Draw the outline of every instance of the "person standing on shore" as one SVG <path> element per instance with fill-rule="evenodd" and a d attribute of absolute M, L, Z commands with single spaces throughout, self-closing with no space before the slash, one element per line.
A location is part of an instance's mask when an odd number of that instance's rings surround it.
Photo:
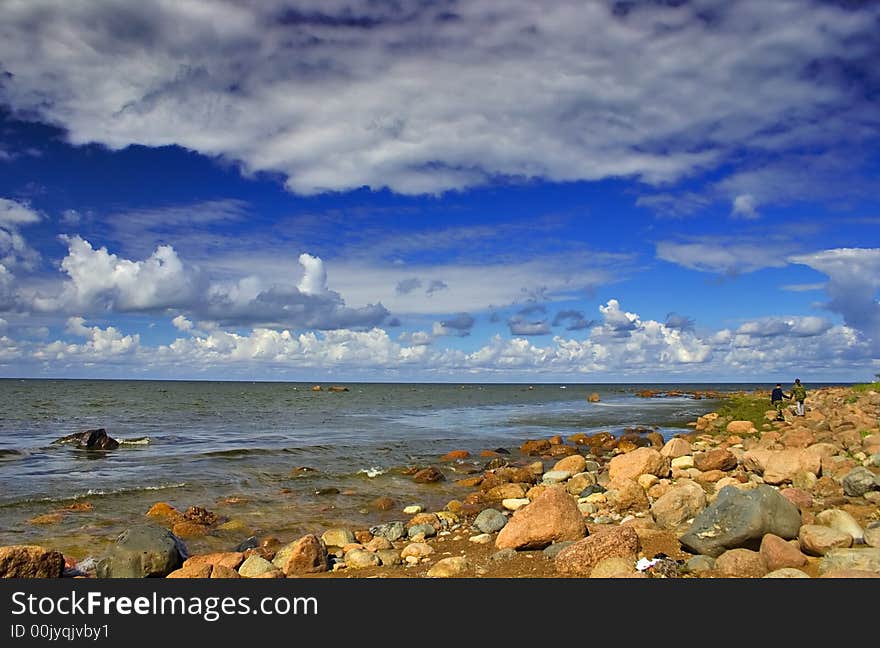
<path fill-rule="evenodd" d="M 783 402 L 784 398 L 791 398 L 791 396 L 784 393 L 781 387 L 781 383 L 777 383 L 771 394 L 771 404 L 775 409 L 777 413 L 776 421 L 783 421 L 785 420 L 783 412 Z"/>
<path fill-rule="evenodd" d="M 805 416 L 804 405 L 806 395 L 806 391 L 801 383 L 799 378 L 796 378 L 794 384 L 791 389 L 791 398 L 796 401 L 796 416 Z"/>

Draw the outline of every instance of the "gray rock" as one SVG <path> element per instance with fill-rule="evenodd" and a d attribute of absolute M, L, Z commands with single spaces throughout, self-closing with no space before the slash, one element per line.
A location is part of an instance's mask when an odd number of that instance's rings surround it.
<path fill-rule="evenodd" d="M 357 569 L 378 566 L 381 564 L 381 558 L 376 554 L 363 549 L 354 549 L 346 552 L 344 559 L 346 565 L 350 568 Z"/>
<path fill-rule="evenodd" d="M 179 568 L 189 555 L 182 541 L 170 531 L 159 526 L 141 525 L 127 529 L 120 534 L 108 555 L 98 562 L 96 573 L 99 578 L 129 578 L 162 577 Z"/>
<path fill-rule="evenodd" d="M 821 560 L 819 564 L 819 574 L 834 570 L 843 569 L 851 569 L 867 571 L 880 572 L 880 548 L 869 548 L 843 548 L 830 550 Z"/>
<path fill-rule="evenodd" d="M 718 557 L 726 550 L 736 548 L 757 548 L 764 535 L 771 533 L 787 540 L 797 537 L 801 524 L 801 515 L 798 508 L 771 486 L 759 485 L 755 489 L 742 490 L 732 486 L 722 488 L 715 501 L 698 515 L 686 533 L 679 538 L 680 543 L 687 549 L 695 553 Z"/>
<path fill-rule="evenodd" d="M 507 548 L 499 551 L 495 553 L 490 556 L 490 560 L 497 562 L 507 561 L 515 558 L 517 554 L 516 550 L 511 548 Z"/>
<path fill-rule="evenodd" d="M 436 536 L 436 530 L 433 525 L 425 523 L 426 524 L 417 524 L 410 527 L 407 533 L 407 537 L 411 539 L 419 535 L 421 535 L 426 538 Z"/>
<path fill-rule="evenodd" d="M 575 543 L 575 541 L 564 541 L 551 544 L 542 551 L 544 557 L 549 560 L 554 560 L 560 551 Z"/>
<path fill-rule="evenodd" d="M 843 478 L 842 483 L 845 494 L 852 497 L 859 497 L 873 490 L 877 485 L 877 479 L 873 472 L 862 466 L 860 466 L 853 469 Z"/>
<path fill-rule="evenodd" d="M 586 465 L 584 469 L 585 472 L 589 472 L 596 473 L 600 470 L 601 467 L 599 463 L 593 460 L 587 460 Z"/>
<path fill-rule="evenodd" d="M 494 533 L 500 531 L 507 523 L 507 518 L 500 511 L 490 508 L 482 511 L 476 518 L 473 525 L 483 533 Z"/>
<path fill-rule="evenodd" d="M 404 523 L 402 522 L 396 521 L 371 527 L 369 530 L 373 536 L 383 537 L 392 542 L 400 539 L 406 536 L 407 531 Z"/>

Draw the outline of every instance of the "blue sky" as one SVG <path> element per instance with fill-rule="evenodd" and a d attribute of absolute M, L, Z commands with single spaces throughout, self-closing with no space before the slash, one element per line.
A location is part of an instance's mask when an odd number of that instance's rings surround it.
<path fill-rule="evenodd" d="M 395 2 L 53 2 L 5 1 L 0 22 L 0 376 L 284 380 L 385 380 L 622 382 L 635 381 L 863 381 L 880 371 L 880 68 L 880 6 L 871 3 L 789 0 L 774 2 Z"/>

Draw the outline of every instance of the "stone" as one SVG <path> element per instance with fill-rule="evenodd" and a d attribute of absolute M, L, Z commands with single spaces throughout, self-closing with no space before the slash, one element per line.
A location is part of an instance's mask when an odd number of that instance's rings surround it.
<path fill-rule="evenodd" d="M 377 552 L 382 550 L 391 549 L 393 548 L 393 544 L 386 538 L 382 537 L 375 537 L 368 541 L 364 548 L 368 550 L 368 551 Z"/>
<path fill-rule="evenodd" d="M 877 476 L 867 468 L 860 466 L 849 471 L 842 481 L 843 490 L 845 494 L 851 497 L 857 497 L 862 496 L 876 488 L 877 484 Z"/>
<path fill-rule="evenodd" d="M 865 533 L 861 526 L 851 514 L 844 510 L 835 508 L 836 509 L 827 509 L 820 512 L 815 516 L 815 522 L 821 525 L 828 526 L 836 530 L 851 536 L 854 543 L 860 544 L 864 543 Z"/>
<path fill-rule="evenodd" d="M 733 420 L 728 423 L 725 430 L 730 434 L 745 435 L 756 434 L 757 431 L 754 425 L 751 421 L 739 420 Z"/>
<path fill-rule="evenodd" d="M 99 578 L 130 578 L 163 577 L 182 566 L 183 562 L 188 556 L 188 552 L 183 542 L 172 532 L 161 527 L 149 525 L 139 525 L 127 529 L 118 536 L 108 555 L 98 561 L 96 573 Z"/>
<path fill-rule="evenodd" d="M 552 471 L 558 471 L 567 472 L 573 475 L 584 472 L 586 468 L 587 461 L 581 454 L 576 454 L 564 458 L 558 461 L 553 467 Z"/>
<path fill-rule="evenodd" d="M 69 444 L 82 449 L 91 450 L 111 450 L 119 448 L 119 442 L 108 435 L 104 428 L 91 429 L 75 433 L 56 439 L 53 443 L 65 444 Z"/>
<path fill-rule="evenodd" d="M 635 449 L 631 452 L 613 457 L 608 465 L 608 473 L 610 481 L 618 478 L 629 479 L 636 479 L 643 474 L 651 474 L 661 477 L 668 477 L 670 470 L 670 459 L 662 455 L 656 449 L 644 447 Z"/>
<path fill-rule="evenodd" d="M 183 519 L 183 514 L 173 506 L 165 502 L 158 502 L 151 507 L 145 515 L 162 523 L 168 524 L 170 526 Z"/>
<path fill-rule="evenodd" d="M 787 449 L 778 451 L 772 451 L 766 461 L 763 474 L 764 481 L 769 484 L 779 484 L 792 481 L 798 473 L 808 472 L 818 476 L 821 470 L 821 458 L 810 450 L 800 449 Z"/>
<path fill-rule="evenodd" d="M 781 568 L 769 572 L 762 577 L 765 578 L 810 578 L 810 576 L 801 570 L 794 568 Z"/>
<path fill-rule="evenodd" d="M 342 548 L 349 544 L 356 542 L 356 538 L 353 532 L 347 529 L 341 528 L 332 528 L 325 531 L 321 536 L 321 540 L 327 548 Z"/>
<path fill-rule="evenodd" d="M 468 458 L 470 456 L 470 452 L 466 450 L 454 450 L 447 453 L 441 457 L 441 461 L 451 461 Z"/>
<path fill-rule="evenodd" d="M 694 460 L 694 467 L 701 471 L 719 470 L 724 471 L 728 471 L 734 469 L 738 464 L 736 456 L 727 449 L 720 448 L 698 453 L 693 456 Z"/>
<path fill-rule="evenodd" d="M 743 548 L 729 549 L 715 559 L 715 570 L 724 576 L 738 578 L 761 578 L 769 571 L 762 555 L 758 552 Z"/>
<path fill-rule="evenodd" d="M 251 555 L 239 566 L 238 571 L 240 576 L 248 578 L 265 577 L 266 574 L 277 572 L 280 576 L 284 573 L 269 561 L 258 555 Z"/>
<path fill-rule="evenodd" d="M 873 528 L 869 526 L 864 532 L 864 541 L 868 546 L 875 547 L 880 547 L 880 527 L 873 527 Z"/>
<path fill-rule="evenodd" d="M 422 512 L 423 510 L 422 506 L 418 505 L 410 505 L 403 508 L 403 513 L 407 515 L 414 515 Z"/>
<path fill-rule="evenodd" d="M 774 488 L 762 484 L 750 489 L 742 489 L 732 486 L 723 487 L 713 502 L 696 517 L 687 532 L 679 538 L 683 546 L 694 553 L 704 554 L 716 557 L 728 549 L 753 546 L 757 548 L 764 535 L 772 533 L 786 539 L 796 538 L 801 525 L 801 515 L 798 509 Z"/>
<path fill-rule="evenodd" d="M 192 566 L 203 564 L 216 565 L 220 565 L 232 569 L 238 568 L 242 563 L 244 559 L 244 552 L 216 552 L 218 553 L 203 554 L 190 557 L 183 562 L 183 567 Z"/>
<path fill-rule="evenodd" d="M 201 524 L 184 519 L 172 525 L 172 531 L 174 535 L 182 539 L 189 539 L 201 537 L 207 535 L 210 531 L 210 527 L 206 525 Z"/>
<path fill-rule="evenodd" d="M 326 572 L 329 568 L 329 564 L 326 547 L 320 538 L 313 534 L 308 534 L 281 548 L 276 554 L 272 562 L 277 567 L 288 577 L 303 574 Z"/>
<path fill-rule="evenodd" d="M 666 442 L 660 451 L 660 454 L 673 460 L 680 457 L 693 454 L 691 445 L 686 439 L 680 438 L 673 438 Z"/>
<path fill-rule="evenodd" d="M 577 507 L 576 501 L 562 487 L 549 487 L 534 501 L 515 512 L 498 535 L 495 543 L 497 548 L 530 549 L 541 549 L 554 542 L 580 539 L 587 533 L 583 516 Z"/>
<path fill-rule="evenodd" d="M 412 478 L 415 483 L 433 483 L 445 480 L 445 477 L 441 471 L 435 467 L 431 466 L 415 472 Z"/>
<path fill-rule="evenodd" d="M 559 573 L 567 575 L 589 577 L 594 567 L 602 560 L 611 557 L 621 557 L 635 560 L 641 547 L 636 530 L 629 526 L 618 526 L 586 537 L 565 548 L 559 552 L 554 561 L 555 567 Z"/>
<path fill-rule="evenodd" d="M 811 508 L 813 504 L 813 499 L 811 493 L 799 488 L 785 488 L 780 491 L 781 495 L 790 501 L 802 511 Z"/>
<path fill-rule="evenodd" d="M 880 572 L 869 571 L 857 569 L 833 569 L 821 574 L 819 578 L 854 578 L 858 579 L 873 578 L 880 578 Z"/>
<path fill-rule="evenodd" d="M 525 498 L 510 498 L 502 500 L 502 507 L 508 510 L 512 511 L 516 511 L 525 506 L 530 504 L 531 500 L 527 497 Z"/>
<path fill-rule="evenodd" d="M 414 539 L 418 537 L 422 539 L 435 536 L 437 533 L 437 529 L 431 524 L 424 523 L 411 526 L 407 531 L 407 535 L 408 539 Z"/>
<path fill-rule="evenodd" d="M 349 568 L 356 569 L 375 567 L 381 565 L 381 559 L 377 554 L 365 549 L 353 549 L 345 553 L 344 558 L 345 563 Z"/>
<path fill-rule="evenodd" d="M 764 559 L 767 569 L 772 572 L 779 569 L 800 567 L 806 565 L 808 560 L 796 545 L 773 534 L 768 534 L 762 539 L 759 551 Z"/>
<path fill-rule="evenodd" d="M 372 526 L 369 530 L 375 537 L 383 537 L 392 542 L 394 542 L 406 536 L 406 528 L 405 523 L 398 521 Z"/>
<path fill-rule="evenodd" d="M 389 566 L 400 565 L 403 561 L 400 552 L 394 549 L 383 549 L 376 552 L 376 554 L 379 558 L 382 566 Z"/>
<path fill-rule="evenodd" d="M 213 571 L 213 565 L 206 563 L 200 563 L 182 567 L 167 574 L 166 578 L 177 579 L 193 579 L 210 578 Z"/>
<path fill-rule="evenodd" d="M 600 402 L 600 397 L 598 393 L 593 392 L 587 398 L 588 402 L 594 403 L 596 402 Z"/>
<path fill-rule="evenodd" d="M 426 575 L 430 578 L 450 578 L 463 576 L 471 570 L 471 566 L 465 557 L 459 556 L 443 558 L 432 566 L 428 571 Z"/>
<path fill-rule="evenodd" d="M 707 504 L 706 494 L 702 487 L 692 481 L 682 480 L 653 502 L 650 510 L 655 521 L 660 528 L 675 530 L 706 508 Z"/>
<path fill-rule="evenodd" d="M 499 532 L 507 523 L 507 517 L 502 513 L 495 509 L 490 508 L 482 511 L 477 516 L 472 525 L 483 533 L 489 534 Z"/>
<path fill-rule="evenodd" d="M 849 569 L 880 573 L 880 548 L 838 548 L 827 552 L 819 563 L 818 570 L 821 575 L 834 570 Z"/>
<path fill-rule="evenodd" d="M 695 467 L 695 460 L 693 455 L 685 455 L 677 457 L 671 460 L 671 468 L 674 470 L 687 470 Z"/>
<path fill-rule="evenodd" d="M 590 472 L 581 472 L 572 476 L 565 485 L 567 491 L 573 495 L 580 495 L 581 492 L 590 486 L 597 484 L 597 474 Z"/>
<path fill-rule="evenodd" d="M 590 573 L 589 578 L 610 578 L 635 575 L 637 571 L 635 567 L 635 561 L 630 557 L 612 556 L 600 560 L 593 568 Z"/>
<path fill-rule="evenodd" d="M 486 498 L 491 501 L 500 501 L 506 499 L 517 499 L 524 498 L 526 494 L 526 490 L 521 484 L 515 483 L 506 483 L 494 487 L 486 492 Z"/>
<path fill-rule="evenodd" d="M 573 545 L 576 541 L 564 541 L 551 544 L 542 551 L 542 555 L 548 560 L 554 560 L 559 553 L 560 552 L 567 547 Z"/>
<path fill-rule="evenodd" d="M 650 507 L 650 503 L 644 489 L 635 481 L 631 479 L 619 478 L 609 482 L 605 494 L 608 504 L 619 513 L 647 511 Z"/>
<path fill-rule="evenodd" d="M 491 555 L 489 559 L 494 562 L 505 562 L 513 559 L 517 557 L 517 552 L 513 549 L 505 549 L 496 552 Z"/>
<path fill-rule="evenodd" d="M 543 439 L 538 440 L 526 440 L 520 447 L 520 453 L 527 455 L 540 455 L 549 451 L 551 446 L 549 440 Z"/>
<path fill-rule="evenodd" d="M 404 559 L 411 557 L 421 558 L 434 553 L 434 549 L 426 543 L 420 542 L 415 542 L 407 545 L 402 551 L 400 555 Z"/>
<path fill-rule="evenodd" d="M 489 544 L 492 540 L 492 536 L 488 533 L 482 533 L 468 538 L 469 542 L 477 544 Z"/>
<path fill-rule="evenodd" d="M 371 504 L 374 509 L 381 511 L 386 511 L 393 510 L 397 506 L 397 502 L 393 499 L 389 497 L 380 497 L 374 500 L 373 500 Z"/>
<path fill-rule="evenodd" d="M 57 578 L 62 576 L 65 561 L 62 553 L 36 545 L 12 545 L 0 547 L 0 578 Z"/>
<path fill-rule="evenodd" d="M 715 560 L 713 557 L 705 555 L 696 555 L 686 561 L 685 566 L 685 570 L 692 573 L 700 573 L 714 570 Z"/>
<path fill-rule="evenodd" d="M 542 482 L 549 485 L 561 483 L 569 479 L 573 475 L 568 471 L 561 471 L 554 470 L 543 473 Z"/>
<path fill-rule="evenodd" d="M 833 549 L 840 548 L 849 548 L 853 542 L 852 536 L 832 528 L 820 525 L 808 524 L 802 526 L 799 532 L 798 538 L 801 549 L 804 553 L 814 556 L 823 556 Z"/>

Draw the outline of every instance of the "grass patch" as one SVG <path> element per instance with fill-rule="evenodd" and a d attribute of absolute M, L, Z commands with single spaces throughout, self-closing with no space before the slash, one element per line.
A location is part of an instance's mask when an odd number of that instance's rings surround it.
<path fill-rule="evenodd" d="M 873 391 L 880 392 L 880 382 L 876 381 L 875 382 L 869 383 L 856 384 L 851 387 L 852 391 L 861 392 Z"/>
<path fill-rule="evenodd" d="M 726 398 L 717 411 L 720 417 L 728 420 L 744 420 L 751 421 L 757 430 L 761 430 L 763 424 L 767 422 L 765 415 L 767 411 L 773 409 L 770 404 L 770 394 L 737 394 Z"/>

